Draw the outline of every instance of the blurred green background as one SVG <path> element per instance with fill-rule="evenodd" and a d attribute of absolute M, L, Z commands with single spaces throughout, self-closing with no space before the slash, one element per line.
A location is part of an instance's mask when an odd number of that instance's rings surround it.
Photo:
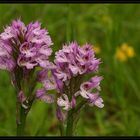
<path fill-rule="evenodd" d="M 104 100 L 105 107 L 102 109 L 95 107 L 85 107 L 81 113 L 81 117 L 76 129 L 77 135 L 82 136 L 136 136 L 140 135 L 140 69 L 140 51 L 139 47 L 140 43 L 140 4 L 72 4 L 0 4 L 0 32 L 2 32 L 4 27 L 9 24 L 10 24 L 13 19 L 21 18 L 21 20 L 27 24 L 32 21 L 38 20 L 42 22 L 42 26 L 47 28 L 51 36 L 54 43 L 53 48 L 54 52 L 60 49 L 63 43 L 75 40 L 81 45 L 88 42 L 100 48 L 100 52 L 96 56 L 101 59 L 103 63 L 100 66 L 99 75 L 103 75 L 104 79 L 101 83 L 101 95 Z M 54 106 L 39 101 L 34 103 L 32 108 L 27 118 L 26 131 L 28 135 L 43 136 L 58 136 L 59 134 L 58 123 L 55 114 Z M 11 82 L 7 72 L 1 70 L 0 73 L 0 136 L 16 135 L 15 112 L 16 107 L 15 100 L 15 95 L 13 87 L 11 86 Z M 135 53 L 134 57 L 126 59 L 128 61 L 120 61 L 114 57 L 117 47 L 121 46 L 124 42 L 134 48 Z M 52 58 L 55 57 L 53 53 Z"/>

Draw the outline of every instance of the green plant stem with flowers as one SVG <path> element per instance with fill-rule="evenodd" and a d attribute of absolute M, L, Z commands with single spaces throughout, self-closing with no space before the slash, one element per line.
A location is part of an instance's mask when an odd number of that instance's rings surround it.
<path fill-rule="evenodd" d="M 38 99 L 47 103 L 53 103 L 56 101 L 58 110 L 56 109 L 57 118 L 60 122 L 60 131 L 61 135 L 66 136 L 74 136 L 78 117 L 81 109 L 87 102 L 91 106 L 96 106 L 100 108 L 104 108 L 103 99 L 99 96 L 100 86 L 100 82 L 103 77 L 95 75 L 87 81 L 83 80 L 86 74 L 97 72 L 99 64 L 101 63 L 99 59 L 96 58 L 93 50 L 91 44 L 86 44 L 81 47 L 77 42 L 72 42 L 63 46 L 62 50 L 60 50 L 55 54 L 55 58 L 53 62 L 50 62 L 48 59 L 52 52 L 52 48 L 48 48 L 53 44 L 49 35 L 46 29 L 41 29 L 41 24 L 38 22 L 30 23 L 26 27 L 24 23 L 19 20 L 12 21 L 12 25 L 7 27 L 4 32 L 0 34 L 0 51 L 1 49 L 0 58 L 0 69 L 6 69 L 10 74 L 12 83 L 16 91 L 16 112 L 17 132 L 17 136 L 22 136 L 26 135 L 25 131 L 26 119 L 34 101 Z M 71 20 L 70 5 L 69 7 L 68 15 L 67 34 L 67 41 L 71 41 L 72 36 L 73 38 L 72 28 L 68 28 L 71 24 Z M 54 90 L 59 94 L 56 94 L 56 100 L 55 99 L 54 95 L 47 94 L 49 90 Z M 37 82 L 40 82 L 42 86 L 36 89 Z M 65 115 L 62 110 L 62 109 L 65 110 Z M 49 71 L 51 71 L 51 77 Z"/>
<path fill-rule="evenodd" d="M 33 103 L 35 98 L 33 94 L 34 88 L 35 90 L 36 83 L 36 79 L 33 78 L 37 76 L 34 76 L 34 70 L 31 70 L 29 73 L 29 75 L 23 76 L 23 74 L 22 69 L 18 67 L 17 73 L 14 73 L 15 80 L 14 85 L 17 91 L 16 92 L 17 99 L 16 108 L 16 115 L 17 131 L 17 136 L 24 136 L 25 134 L 25 129 L 26 119 L 29 112 L 31 108 L 32 104 Z M 24 91 L 25 95 L 23 94 L 19 95 L 20 91 Z M 22 103 L 22 98 L 26 98 L 25 99 Z"/>

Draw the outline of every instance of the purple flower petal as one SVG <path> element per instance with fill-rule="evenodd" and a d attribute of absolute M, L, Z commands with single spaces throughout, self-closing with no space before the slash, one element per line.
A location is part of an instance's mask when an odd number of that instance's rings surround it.
<path fill-rule="evenodd" d="M 22 103 L 26 100 L 26 98 L 24 94 L 23 91 L 20 91 L 18 94 L 18 100 L 21 104 Z"/>
<path fill-rule="evenodd" d="M 53 103 L 54 101 L 54 100 L 53 96 L 52 96 L 48 94 L 46 94 L 46 90 L 44 89 L 38 89 L 36 92 L 36 98 L 47 103 Z"/>
<path fill-rule="evenodd" d="M 63 113 L 60 108 L 61 107 L 57 107 L 56 114 L 57 117 L 59 121 L 64 121 L 65 117 Z"/>
<path fill-rule="evenodd" d="M 74 96 L 72 97 L 71 106 L 73 108 L 75 108 L 76 104 L 76 98 Z"/>

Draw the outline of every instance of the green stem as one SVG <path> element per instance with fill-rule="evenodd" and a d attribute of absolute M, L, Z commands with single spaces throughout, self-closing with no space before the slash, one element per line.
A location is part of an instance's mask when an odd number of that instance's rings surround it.
<path fill-rule="evenodd" d="M 68 112 L 67 125 L 66 132 L 66 136 L 73 136 L 73 120 L 74 122 L 73 113 L 73 109 L 72 109 Z"/>
<path fill-rule="evenodd" d="M 20 102 L 17 101 L 17 117 L 16 115 L 17 119 L 16 117 L 17 121 L 17 136 L 24 136 L 25 134 L 24 130 L 25 126 L 26 118 L 28 114 L 28 113 L 30 110 L 34 101 L 34 96 L 30 97 L 30 99 L 28 100 L 28 104 L 26 105 L 27 107 L 27 109 L 26 109 L 22 106 Z"/>
<path fill-rule="evenodd" d="M 60 121 L 59 123 L 60 135 L 62 136 L 66 135 L 64 133 L 64 129 L 63 122 Z"/>
<path fill-rule="evenodd" d="M 77 113 L 87 102 L 87 100 L 83 99 L 77 106 L 73 111 L 73 114 Z"/>
<path fill-rule="evenodd" d="M 74 118 L 74 114 L 75 116 L 77 112 L 80 111 L 80 110 L 87 101 L 86 100 L 82 100 L 77 106 L 75 109 L 71 109 L 68 113 L 67 124 L 66 132 L 66 136 L 74 136 L 74 125 L 76 126 L 76 124 L 74 124 L 74 120 L 74 119 L 76 116 Z"/>
<path fill-rule="evenodd" d="M 18 108 L 20 109 L 16 111 L 19 111 L 17 117 L 17 136 L 22 136 L 26 133 L 24 133 L 25 123 L 27 115 L 26 111 L 22 106 L 18 104 Z"/>

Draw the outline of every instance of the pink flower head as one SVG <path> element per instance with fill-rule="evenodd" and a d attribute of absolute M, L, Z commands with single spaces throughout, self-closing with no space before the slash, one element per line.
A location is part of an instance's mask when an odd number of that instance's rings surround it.
<path fill-rule="evenodd" d="M 55 59 L 54 61 L 57 67 L 55 74 L 57 77 L 59 79 L 65 82 L 65 81 L 69 80 L 73 77 L 77 76 L 78 75 L 82 75 L 87 73 L 94 72 L 98 69 L 98 65 L 100 64 L 100 59 L 96 59 L 93 51 L 91 46 L 87 44 L 82 47 L 81 47 L 75 42 L 73 43 L 68 44 L 70 45 L 64 45 L 62 50 L 60 50 L 57 52 L 56 53 Z"/>
<path fill-rule="evenodd" d="M 59 85 L 61 82 L 61 87 L 59 91 L 61 94 L 57 101 L 57 104 L 62 107 L 63 107 L 63 109 L 68 111 L 70 109 L 75 108 L 78 96 L 80 95 L 87 100 L 90 105 L 95 105 L 99 107 L 103 107 L 102 101 L 103 103 L 103 101 L 101 97 L 95 98 L 96 97 L 96 93 L 92 93 L 93 88 L 97 92 L 99 92 L 100 88 L 100 82 L 102 79 L 102 77 L 95 76 L 88 81 L 84 82 L 79 78 L 84 76 L 89 73 L 96 73 L 98 70 L 99 65 L 101 62 L 99 61 L 101 60 L 96 58 L 93 50 L 91 45 L 87 44 L 86 44 L 81 47 L 75 42 L 69 44 L 65 44 L 62 49 L 55 53 L 55 58 L 54 62 L 56 66 L 56 67 L 53 71 L 53 73 L 55 81 L 60 81 L 55 85 Z"/>
<path fill-rule="evenodd" d="M 22 21 L 18 20 L 14 20 L 11 25 L 6 27 L 4 30 L 4 32 L 0 34 L 0 50 L 3 50 L 3 54 L 1 51 L 0 56 L 4 58 L 0 58 L 0 68 L 3 69 L 11 70 L 8 66 L 9 61 L 5 60 L 6 59 L 11 60 L 13 64 L 14 62 L 13 68 L 15 66 L 24 67 L 27 69 L 32 69 L 36 66 L 45 67 L 50 66 L 48 59 L 52 52 L 52 48 L 48 48 L 53 44 L 47 30 L 41 28 L 41 24 L 38 22 L 31 23 L 26 26 Z M 3 64 L 3 61 L 5 61 L 5 64 Z"/>

